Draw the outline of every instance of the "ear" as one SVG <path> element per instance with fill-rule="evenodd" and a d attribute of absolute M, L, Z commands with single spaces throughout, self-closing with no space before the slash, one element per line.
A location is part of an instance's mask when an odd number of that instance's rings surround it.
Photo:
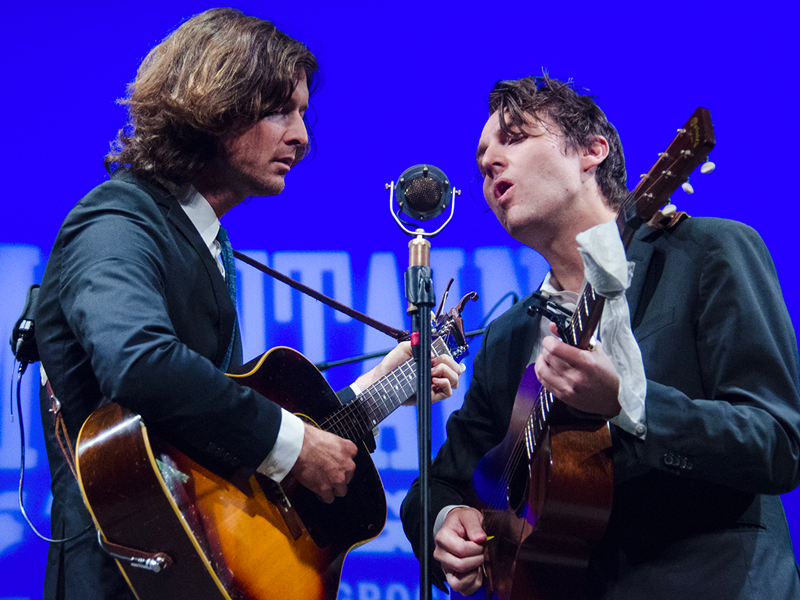
<path fill-rule="evenodd" d="M 606 159 L 609 153 L 609 145 L 607 140 L 602 136 L 595 136 L 593 140 L 588 147 L 582 149 L 581 154 L 581 167 L 584 172 L 591 170 L 596 167 Z"/>

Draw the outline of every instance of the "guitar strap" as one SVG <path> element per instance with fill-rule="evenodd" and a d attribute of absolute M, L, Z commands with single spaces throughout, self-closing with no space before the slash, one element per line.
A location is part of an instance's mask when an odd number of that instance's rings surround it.
<path fill-rule="evenodd" d="M 325 304 L 382 332 L 397 340 L 405 340 L 409 338 L 409 332 L 405 330 L 398 330 L 380 322 L 317 291 L 253 259 L 237 250 L 233 250 L 234 256 L 253 267 Z"/>
<path fill-rule="evenodd" d="M 666 208 L 658 211 L 647 224 L 652 227 L 658 229 L 670 231 L 686 219 L 691 217 L 690 215 L 684 211 L 667 211 Z"/>
<path fill-rule="evenodd" d="M 72 446 L 60 408 L 61 406 L 40 363 L 40 372 L 47 395 L 51 405 L 49 411 L 52 416 L 56 439 L 66 463 L 76 480 L 78 479 L 77 473 L 75 465 L 76 464 L 74 450 Z"/>

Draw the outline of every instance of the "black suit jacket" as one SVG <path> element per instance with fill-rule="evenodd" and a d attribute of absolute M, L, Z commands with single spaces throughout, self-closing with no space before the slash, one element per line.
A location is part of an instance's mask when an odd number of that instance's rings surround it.
<path fill-rule="evenodd" d="M 591 597 L 629 599 L 747 599 L 800 597 L 800 583 L 779 495 L 792 489 L 800 482 L 800 408 L 797 343 L 769 254 L 755 231 L 741 224 L 718 219 L 691 218 L 669 232 L 642 228 L 627 253 L 637 266 L 628 297 L 634 333 L 642 352 L 647 380 L 646 413 L 647 435 L 643 441 L 613 426 L 615 485 L 613 510 L 606 534 L 593 556 L 587 585 Z M 475 361 L 473 378 L 463 406 L 448 420 L 448 438 L 432 465 L 432 514 L 449 504 L 463 504 L 469 495 L 472 474 L 479 459 L 505 436 L 517 388 L 529 357 L 539 323 L 527 314 L 527 297 L 490 325 Z M 401 510 L 406 532 L 419 553 L 419 487 L 415 482 Z M 442 575 L 435 562 L 434 581 L 443 582 Z"/>
<path fill-rule="evenodd" d="M 36 321 L 37 341 L 42 363 L 59 401 L 73 443 L 85 418 L 108 397 L 141 415 L 148 427 L 204 465 L 224 475 L 237 471 L 249 476 L 266 457 L 275 443 L 281 420 L 280 408 L 268 399 L 234 382 L 219 369 L 234 331 L 235 310 L 216 262 L 176 199 L 160 185 L 141 181 L 120 169 L 107 181 L 90 192 L 67 216 L 54 243 L 40 289 Z M 127 596 L 126 587 L 113 563 L 99 548 L 91 534 L 71 543 L 51 546 L 45 597 L 98 598 Z M 43 415 L 53 482 L 52 532 L 55 537 L 72 535 L 90 522 L 75 481 L 62 460 L 43 401 Z M 237 336 L 232 367 L 241 364 L 241 344 Z"/>

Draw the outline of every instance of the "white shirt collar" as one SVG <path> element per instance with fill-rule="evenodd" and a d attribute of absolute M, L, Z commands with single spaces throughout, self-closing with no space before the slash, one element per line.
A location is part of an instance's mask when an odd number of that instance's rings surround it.
<path fill-rule="evenodd" d="M 579 297 L 579 294 L 573 291 L 567 290 L 556 290 L 551 283 L 552 272 L 549 270 L 546 276 L 540 287 L 540 291 L 547 292 L 552 300 L 573 311 Z"/>
<path fill-rule="evenodd" d="M 182 208 L 200 234 L 207 247 L 213 252 L 214 246 L 220 226 L 220 222 L 208 201 L 190 184 L 173 189 L 173 193 L 179 201 Z"/>

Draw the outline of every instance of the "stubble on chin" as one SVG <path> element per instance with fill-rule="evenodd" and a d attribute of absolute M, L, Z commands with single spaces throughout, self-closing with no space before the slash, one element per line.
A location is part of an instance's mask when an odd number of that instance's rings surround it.
<path fill-rule="evenodd" d="M 274 175 L 259 177 L 249 177 L 245 187 L 249 189 L 248 197 L 261 197 L 278 195 L 285 189 L 285 177 L 280 175 L 272 174 Z"/>

